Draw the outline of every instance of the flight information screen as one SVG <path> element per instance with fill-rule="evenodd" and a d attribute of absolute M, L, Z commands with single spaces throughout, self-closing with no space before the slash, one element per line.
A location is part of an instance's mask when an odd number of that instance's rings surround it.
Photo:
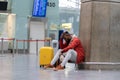
<path fill-rule="evenodd" d="M 47 4 L 47 0 L 34 0 L 33 9 L 32 16 L 39 17 L 45 17 L 46 15 L 46 10 Z"/>

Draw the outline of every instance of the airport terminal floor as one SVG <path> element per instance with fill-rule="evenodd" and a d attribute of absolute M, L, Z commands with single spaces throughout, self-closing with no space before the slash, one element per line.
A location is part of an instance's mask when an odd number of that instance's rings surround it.
<path fill-rule="evenodd" d="M 39 67 L 39 62 L 38 57 L 37 55 L 23 54 L 15 54 L 14 56 L 11 54 L 0 54 L 0 80 L 120 80 L 120 71 L 114 70 L 73 70 L 67 69 L 59 71 L 54 71 L 51 69 L 46 69 L 46 70 L 42 68 Z"/>

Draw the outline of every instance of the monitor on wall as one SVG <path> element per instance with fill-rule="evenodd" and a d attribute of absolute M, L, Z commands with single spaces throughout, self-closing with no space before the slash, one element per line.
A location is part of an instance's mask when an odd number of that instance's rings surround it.
<path fill-rule="evenodd" d="M 0 1 L 0 11 L 6 11 L 7 10 L 7 6 L 8 2 L 6 1 Z"/>
<path fill-rule="evenodd" d="M 46 10 L 47 4 L 47 0 L 34 0 L 33 7 L 32 16 L 35 17 L 46 17 Z"/>

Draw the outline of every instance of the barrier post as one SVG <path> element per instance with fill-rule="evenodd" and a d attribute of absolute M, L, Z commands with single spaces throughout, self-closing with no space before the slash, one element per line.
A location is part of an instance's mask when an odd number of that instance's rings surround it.
<path fill-rule="evenodd" d="M 4 44 L 3 46 L 3 40 L 5 39 L 1 38 L 2 44 L 1 42 L 1 47 L 2 55 L 4 53 L 3 48 Z"/>
<path fill-rule="evenodd" d="M 25 54 L 25 40 L 23 40 L 23 48 Z"/>
<path fill-rule="evenodd" d="M 38 40 L 36 40 L 36 55 L 38 55 Z"/>
<path fill-rule="evenodd" d="M 50 38 L 48 42 L 49 44 L 47 45 L 51 46 L 51 40 Z"/>
<path fill-rule="evenodd" d="M 15 38 L 13 38 L 13 57 L 15 52 L 14 49 L 14 44 Z"/>
<path fill-rule="evenodd" d="M 0 44 L 1 48 L 0 52 L 2 53 L 2 38 L 0 38 L 1 42 L 1 46 Z"/>
<path fill-rule="evenodd" d="M 16 40 L 16 53 L 18 53 L 18 40 Z"/>

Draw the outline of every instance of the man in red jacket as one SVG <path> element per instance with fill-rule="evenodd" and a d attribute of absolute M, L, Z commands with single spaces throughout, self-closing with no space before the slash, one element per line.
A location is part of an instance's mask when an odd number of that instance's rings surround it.
<path fill-rule="evenodd" d="M 65 56 L 65 57 L 61 63 L 55 68 L 54 69 L 55 71 L 59 70 L 64 69 L 65 64 L 69 61 L 69 60 L 78 64 L 79 63 L 84 61 L 84 56 L 85 56 L 83 47 L 82 46 L 81 42 L 78 38 L 78 37 L 72 35 L 66 31 L 66 33 L 65 31 L 62 35 L 59 44 L 60 42 L 60 48 L 62 49 L 59 49 L 54 57 L 49 65 L 48 65 L 43 68 L 51 68 L 55 66 L 53 66 L 60 57 L 61 55 Z M 64 45 L 63 43 L 63 39 L 64 39 L 66 43 Z"/>

